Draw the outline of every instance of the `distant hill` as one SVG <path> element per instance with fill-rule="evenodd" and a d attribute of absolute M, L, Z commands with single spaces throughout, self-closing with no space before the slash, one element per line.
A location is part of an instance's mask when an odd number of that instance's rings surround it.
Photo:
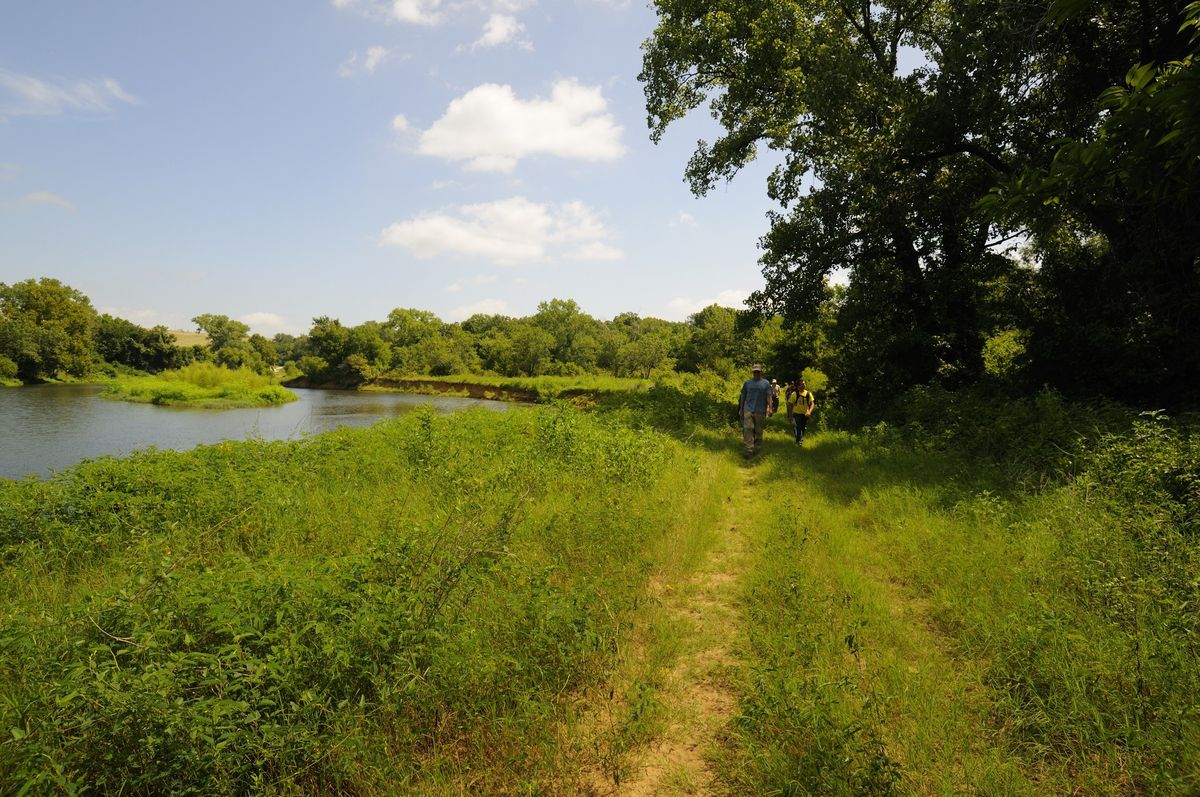
<path fill-rule="evenodd" d="M 177 345 L 185 347 L 195 345 L 207 346 L 210 342 L 207 334 L 202 332 L 178 330 L 169 330 L 175 336 Z"/>

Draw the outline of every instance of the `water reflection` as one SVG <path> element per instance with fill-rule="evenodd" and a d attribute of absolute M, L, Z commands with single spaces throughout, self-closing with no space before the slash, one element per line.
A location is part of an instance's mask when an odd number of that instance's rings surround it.
<path fill-rule="evenodd" d="M 453 397 L 295 389 L 300 400 L 278 408 L 215 410 L 165 408 L 100 399 L 98 386 L 40 385 L 0 390 L 0 478 L 19 478 L 30 474 L 44 476 L 86 459 L 104 455 L 122 455 L 147 447 L 182 450 L 201 444 L 256 437 L 264 439 L 289 439 L 345 425 L 367 426 L 383 418 L 399 416 L 426 403 L 441 413 L 476 406 L 502 412 L 512 406 L 499 402 Z"/>

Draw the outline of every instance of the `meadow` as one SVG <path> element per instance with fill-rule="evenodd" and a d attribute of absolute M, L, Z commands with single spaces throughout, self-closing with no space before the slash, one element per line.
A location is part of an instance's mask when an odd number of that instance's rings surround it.
<path fill-rule="evenodd" d="M 261 375 L 247 368 L 230 369 L 208 362 L 196 362 L 179 369 L 166 371 L 150 376 L 117 376 L 107 384 L 102 394 L 105 398 L 164 406 L 181 406 L 203 408 L 258 407 L 284 404 L 297 399 L 296 395 L 281 386 L 272 377 Z"/>
<path fill-rule="evenodd" d="M 1192 421 L 1104 405 L 1085 408 L 1047 392 L 998 404 L 970 394 L 913 393 L 902 415 L 850 433 L 821 427 L 801 449 L 775 418 L 759 460 L 741 463 L 728 386 L 712 378 L 678 377 L 644 388 L 501 414 L 416 415 L 294 442 L 245 442 L 87 462 L 53 479 L 0 483 L 0 792 L 116 794 L 1006 794 L 1190 795 L 1200 789 L 1200 545 L 1200 447 Z"/>
<path fill-rule="evenodd" d="M 90 462 L 53 481 L 0 482 L 0 652 L 0 791 L 151 794 L 528 792 L 560 789 L 576 779 L 581 759 L 600 763 L 599 742 L 572 753 L 579 737 L 568 732 L 579 696 L 605 679 L 640 604 L 655 543 L 707 501 L 696 455 L 665 435 L 634 430 L 563 408 L 516 413 L 468 412 L 449 418 L 420 413 L 366 430 L 343 430 L 299 442 L 227 444 Z"/>

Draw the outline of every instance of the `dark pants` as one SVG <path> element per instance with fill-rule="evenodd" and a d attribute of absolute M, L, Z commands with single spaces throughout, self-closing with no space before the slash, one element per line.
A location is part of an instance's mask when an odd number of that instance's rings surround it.
<path fill-rule="evenodd" d="M 797 443 L 802 442 L 805 430 L 809 417 L 803 413 L 793 413 L 793 421 L 795 433 L 795 439 Z"/>

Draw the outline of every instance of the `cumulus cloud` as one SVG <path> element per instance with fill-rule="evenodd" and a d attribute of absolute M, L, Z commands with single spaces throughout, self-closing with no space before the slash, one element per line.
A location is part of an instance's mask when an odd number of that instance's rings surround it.
<path fill-rule="evenodd" d="M 347 78 L 360 74 L 373 75 L 379 66 L 392 57 L 394 50 L 381 46 L 372 46 L 367 48 L 361 56 L 356 50 L 338 68 L 339 76 Z"/>
<path fill-rule="evenodd" d="M 725 307 L 741 308 L 751 292 L 741 289 L 729 289 L 720 292 L 713 298 L 696 299 L 689 297 L 678 297 L 668 301 L 667 306 L 671 312 L 671 317 L 681 320 L 710 305 L 715 304 Z"/>
<path fill-rule="evenodd" d="M 489 48 L 512 42 L 523 49 L 532 50 L 532 42 L 525 40 L 517 41 L 517 37 L 525 31 L 525 26 L 512 15 L 499 13 L 493 13 L 485 23 L 482 35 L 473 44 L 473 48 Z"/>
<path fill-rule="evenodd" d="M 554 84 L 550 98 L 519 99 L 509 85 L 483 84 L 452 101 L 443 116 L 421 134 L 418 153 L 454 161 L 465 161 L 468 171 L 512 172 L 521 158 L 544 154 L 565 158 L 593 161 L 612 161 L 625 154 L 620 140 L 622 129 L 607 110 L 607 103 L 598 87 L 584 86 L 573 80 L 560 80 Z"/>
<path fill-rule="evenodd" d="M 270 338 L 276 333 L 292 331 L 292 327 L 283 316 L 269 312 L 254 312 L 241 316 L 238 320 L 250 326 L 252 331 Z"/>
<path fill-rule="evenodd" d="M 45 116 L 62 114 L 70 111 L 93 112 L 109 112 L 117 103 L 136 104 L 138 99 L 128 92 L 115 80 L 108 78 L 65 84 L 54 84 L 31 76 L 0 69 L 0 116 Z"/>
<path fill-rule="evenodd" d="M 579 201 L 556 205 L 535 203 L 523 197 L 514 197 L 506 200 L 460 206 L 443 212 L 423 214 L 412 219 L 392 224 L 382 232 L 379 244 L 402 247 L 422 259 L 451 255 L 481 258 L 500 264 L 544 261 L 554 254 L 576 259 L 613 259 L 620 256 L 619 250 L 603 241 L 609 234 L 596 212 Z"/>
<path fill-rule="evenodd" d="M 452 322 L 462 321 L 476 314 L 497 315 L 512 315 L 509 304 L 503 300 L 491 298 L 457 307 L 451 310 L 446 319 Z"/>

